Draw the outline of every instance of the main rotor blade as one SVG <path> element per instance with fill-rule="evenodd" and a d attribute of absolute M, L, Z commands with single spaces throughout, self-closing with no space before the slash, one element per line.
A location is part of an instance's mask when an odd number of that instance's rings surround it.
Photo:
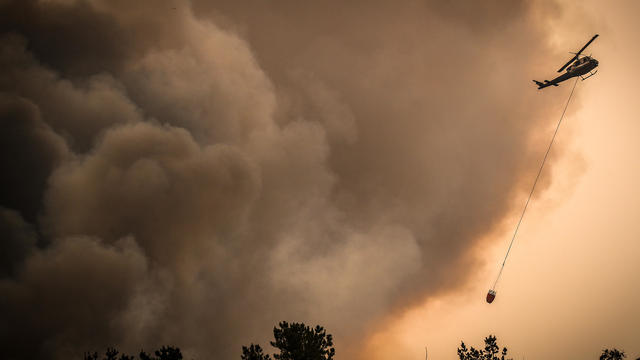
<path fill-rule="evenodd" d="M 597 34 L 593 36 L 592 39 L 587 42 L 576 54 L 576 55 L 580 55 L 584 49 L 585 50 L 599 35 L 600 34 Z"/>
<path fill-rule="evenodd" d="M 563 67 L 558 70 L 558 72 L 561 72 L 569 65 L 575 60 L 579 57 L 583 50 L 585 50 L 599 35 L 600 34 L 596 34 L 576 53 L 575 52 L 575 56 L 568 61 Z"/>

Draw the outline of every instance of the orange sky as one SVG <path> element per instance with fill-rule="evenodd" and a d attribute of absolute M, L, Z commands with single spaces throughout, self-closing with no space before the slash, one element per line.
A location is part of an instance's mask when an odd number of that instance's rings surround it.
<path fill-rule="evenodd" d="M 487 263 L 484 272 L 477 273 L 477 280 L 462 291 L 439 298 L 409 312 L 371 339 L 368 349 L 372 359 L 423 359 L 425 345 L 429 347 L 430 359 L 456 359 L 456 349 L 461 340 L 472 346 L 481 346 L 483 337 L 495 333 L 501 345 L 509 347 L 513 359 L 596 359 L 604 347 L 624 349 L 632 359 L 640 356 L 640 287 L 638 282 L 640 273 L 640 162 L 638 158 L 640 151 L 640 105 L 638 101 L 636 67 L 640 46 L 637 37 L 640 33 L 637 16 L 640 12 L 640 2 L 606 2 L 589 1 L 571 13 L 565 14 L 560 22 L 551 24 L 558 27 L 557 44 L 573 52 L 596 32 L 601 35 L 589 50 L 600 62 L 599 74 L 585 82 L 579 82 L 576 90 L 581 98 L 571 104 L 576 111 L 565 118 L 557 140 L 557 149 L 565 149 L 559 164 L 553 168 L 553 184 L 550 189 L 534 198 L 530 205 L 498 288 L 497 300 L 490 306 L 482 300 L 497 272 L 519 214 L 519 209 L 507 219 L 495 247 L 484 251 Z M 544 90 L 557 95 L 559 104 L 565 102 L 570 86 Z M 532 78 L 551 76 L 555 69 L 549 69 L 549 74 L 532 74 Z M 531 96 L 535 102 L 540 95 L 532 87 Z M 558 58 L 558 67 L 568 59 Z"/>

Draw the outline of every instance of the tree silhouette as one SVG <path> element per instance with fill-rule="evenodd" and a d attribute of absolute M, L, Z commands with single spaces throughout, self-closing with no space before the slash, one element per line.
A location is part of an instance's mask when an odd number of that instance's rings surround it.
<path fill-rule="evenodd" d="M 252 344 L 248 347 L 243 346 L 242 349 L 242 353 L 243 351 L 241 358 L 243 360 L 271 360 L 270 356 L 267 354 L 263 354 L 263 351 L 260 345 L 254 344 Z"/>
<path fill-rule="evenodd" d="M 484 339 L 485 345 L 484 349 L 480 350 L 476 349 L 472 346 L 469 350 L 462 341 L 460 348 L 458 348 L 457 352 L 460 360 L 505 360 L 507 353 L 507 349 L 505 346 L 500 352 L 500 348 L 497 343 L 497 339 L 493 334 Z M 498 355 L 502 355 L 499 358 Z"/>
<path fill-rule="evenodd" d="M 604 349 L 602 354 L 600 355 L 599 359 L 602 360 L 621 360 L 627 357 L 623 350 L 621 351 L 615 348 L 612 349 Z"/>
<path fill-rule="evenodd" d="M 335 351 L 331 334 L 327 334 L 325 329 L 319 325 L 314 328 L 307 326 L 303 323 L 290 323 L 283 321 L 278 324 L 273 330 L 275 341 L 269 342 L 272 346 L 280 350 L 280 354 L 273 354 L 274 360 L 332 360 L 335 355 Z M 269 355 L 263 354 L 262 349 L 259 345 L 252 344 L 248 347 L 242 346 L 242 360 L 271 360 Z"/>
<path fill-rule="evenodd" d="M 182 354 L 179 348 L 175 348 L 170 346 L 163 346 L 160 350 L 156 350 L 155 353 L 156 357 L 155 358 L 148 355 L 143 351 L 141 351 L 140 356 L 140 360 L 182 360 L 183 358 Z"/>
<path fill-rule="evenodd" d="M 327 334 L 324 328 L 318 325 L 313 329 L 302 323 L 294 323 L 290 324 L 285 321 L 279 323 L 280 328 L 274 327 L 274 336 L 275 340 L 269 343 L 280 350 L 280 354 L 274 354 L 274 358 L 278 360 L 329 360 L 333 359 L 335 352 L 331 334 Z"/>
<path fill-rule="evenodd" d="M 107 348 L 105 355 L 103 359 L 106 360 L 134 360 L 134 357 L 125 354 L 121 354 L 119 358 L 118 357 L 119 351 L 114 348 Z M 98 360 L 99 358 L 98 354 L 99 353 L 96 352 L 92 353 L 85 353 L 84 356 L 84 360 Z"/>

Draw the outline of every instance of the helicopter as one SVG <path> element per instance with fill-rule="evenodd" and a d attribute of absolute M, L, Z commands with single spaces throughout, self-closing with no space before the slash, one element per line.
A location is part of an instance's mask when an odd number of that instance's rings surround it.
<path fill-rule="evenodd" d="M 575 55 L 567 63 L 558 70 L 558 72 L 562 72 L 566 67 L 566 73 L 563 74 L 550 81 L 545 79 L 544 82 L 533 80 L 533 81 L 538 87 L 540 89 L 550 86 L 560 86 L 557 84 L 573 77 L 580 76 L 582 80 L 585 80 L 597 73 L 597 70 L 593 71 L 599 64 L 597 60 L 590 56 L 582 55 L 580 54 L 600 35 L 596 34 L 576 53 L 571 53 Z M 591 75 L 584 77 L 584 75 L 588 73 Z"/>

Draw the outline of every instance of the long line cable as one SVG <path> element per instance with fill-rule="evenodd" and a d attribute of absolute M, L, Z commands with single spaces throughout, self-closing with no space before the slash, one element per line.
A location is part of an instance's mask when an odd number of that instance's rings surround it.
<path fill-rule="evenodd" d="M 551 140 L 544 156 L 543 160 L 539 169 L 528 197 L 521 214 L 510 243 L 502 264 L 499 272 L 493 285 L 491 289 L 494 290 L 500 278 L 511 249 L 528 206 L 533 194 L 553 144 L 563 119 L 573 94 L 578 80 L 577 76 L 561 116 L 558 122 Z"/>

